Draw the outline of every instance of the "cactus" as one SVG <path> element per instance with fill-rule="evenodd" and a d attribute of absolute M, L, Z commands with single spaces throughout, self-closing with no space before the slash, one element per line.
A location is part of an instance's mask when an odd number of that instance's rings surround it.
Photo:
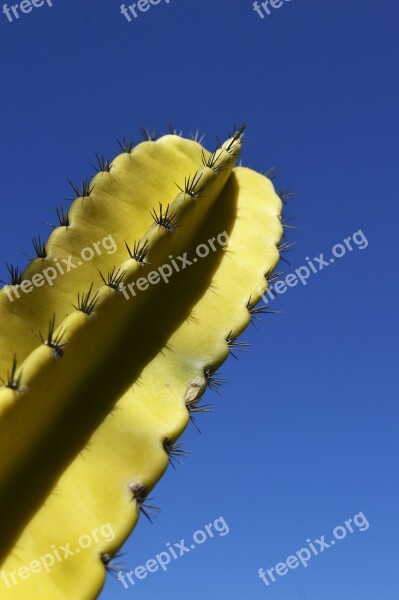
<path fill-rule="evenodd" d="M 135 147 L 127 140 L 120 142 L 121 152 L 112 162 L 96 154 L 96 175 L 79 186 L 71 183 L 75 198 L 69 211 L 57 209 L 58 224 L 44 245 L 39 236 L 33 240 L 35 256 L 23 273 L 8 264 L 10 280 L 0 292 L 0 450 L 3 457 L 0 469 L 0 494 L 3 516 L 0 548 L 2 559 L 1 584 L 10 599 L 92 599 L 100 592 L 107 572 L 114 568 L 117 552 L 136 524 L 140 512 L 151 520 L 152 503 L 147 496 L 169 466 L 181 461 L 186 452 L 178 439 L 191 419 L 210 408 L 200 400 L 207 388 L 219 392 L 218 368 L 229 355 L 246 349 L 246 344 L 237 339 L 251 320 L 267 309 L 258 305 L 278 261 L 283 229 L 281 218 L 282 201 L 268 178 L 244 167 L 236 167 L 245 127 L 241 127 L 211 153 L 195 139 L 184 139 L 174 131 L 160 138 L 144 129 L 145 141 Z M 64 559 L 56 549 L 66 545 L 75 551 L 83 534 L 92 535 L 91 546 Z M 113 240 L 112 251 L 98 252 L 94 240 Z M 106 540 L 97 533 L 104 524 L 111 525 L 114 539 Z M 90 259 L 82 260 L 82 248 L 91 248 Z"/>

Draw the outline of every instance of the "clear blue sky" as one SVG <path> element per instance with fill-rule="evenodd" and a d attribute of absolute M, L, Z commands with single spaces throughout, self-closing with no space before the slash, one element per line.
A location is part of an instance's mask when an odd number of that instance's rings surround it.
<path fill-rule="evenodd" d="M 398 30 L 399 8 L 396 1 L 347 0 L 291 0 L 262 20 L 246 0 L 165 0 L 130 23 L 120 14 L 118 0 L 53 0 L 54 6 L 38 8 L 11 23 L 0 13 L 1 80 L 2 86 L 0 118 L 2 189 L 1 279 L 8 260 L 23 267 L 33 234 L 48 235 L 43 221 L 52 221 L 55 206 L 71 195 L 65 178 L 78 182 L 91 172 L 94 150 L 112 156 L 116 149 L 116 138 L 131 134 L 137 140 L 140 123 L 163 130 L 168 119 L 185 131 L 198 129 L 207 133 L 210 146 L 236 122 L 249 120 L 243 163 L 261 171 L 276 163 L 283 184 L 299 193 L 290 211 L 300 229 L 293 232 L 292 270 L 306 263 L 305 257 L 331 256 L 331 247 L 361 229 L 369 242 L 366 249 L 356 248 L 284 294 L 273 306 L 284 312 L 243 336 L 254 347 L 236 363 L 233 359 L 222 368 L 227 381 L 222 398 L 214 397 L 215 413 L 200 417 L 201 436 L 191 426 L 183 437 L 194 454 L 175 472 L 169 471 L 153 493 L 162 511 L 153 526 L 142 519 L 125 548 L 127 565 L 133 569 L 163 550 L 166 544 L 190 538 L 197 529 L 223 515 L 230 528 L 228 536 L 214 538 L 172 564 L 166 573 L 156 572 L 127 591 L 111 578 L 101 596 L 102 600 L 171 598 L 197 600 L 226 598 L 260 600 L 396 600 L 398 596 L 398 479 L 397 292 Z M 310 561 L 308 568 L 298 567 L 267 588 L 258 577 L 258 568 L 269 569 L 324 533 L 329 541 L 333 528 L 362 511 L 370 523 L 367 531 L 354 533 Z"/>

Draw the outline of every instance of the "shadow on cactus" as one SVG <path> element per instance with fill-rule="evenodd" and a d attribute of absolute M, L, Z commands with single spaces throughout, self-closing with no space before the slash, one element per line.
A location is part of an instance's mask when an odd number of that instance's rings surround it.
<path fill-rule="evenodd" d="M 126 138 L 120 143 L 121 153 L 111 161 L 96 153 L 95 178 L 71 185 L 76 197 L 69 211 L 57 207 L 58 222 L 46 244 L 38 236 L 33 243 L 36 256 L 22 274 L 18 268 L 7 264 L 10 278 L 0 293 L 0 440 L 1 451 L 0 494 L 3 519 L 1 529 L 2 576 L 8 598 L 88 600 L 97 597 L 122 545 L 133 529 L 140 513 L 150 520 L 157 509 L 148 495 L 169 466 L 176 466 L 187 453 L 178 439 L 188 424 L 212 409 L 200 400 L 207 388 L 219 394 L 223 380 L 217 371 L 225 359 L 247 349 L 239 337 L 248 324 L 267 310 L 258 304 L 279 259 L 283 228 L 281 217 L 282 200 L 268 177 L 236 165 L 245 131 L 242 126 L 212 152 L 205 150 L 196 136 L 186 140 L 174 130 L 158 139 L 144 130 L 146 140 L 135 147 Z M 72 549 L 79 548 L 83 534 L 92 536 L 90 547 L 66 560 L 59 560 L 53 551 L 68 542 Z M 113 239 L 112 251 L 93 252 L 82 260 L 82 249 L 92 247 L 95 239 Z M 40 558 L 52 552 L 55 564 L 46 569 Z M 114 533 L 108 540 L 98 534 L 106 523 Z"/>

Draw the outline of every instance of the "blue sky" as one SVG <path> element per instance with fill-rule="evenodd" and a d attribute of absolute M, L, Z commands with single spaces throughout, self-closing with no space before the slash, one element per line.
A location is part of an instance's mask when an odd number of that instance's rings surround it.
<path fill-rule="evenodd" d="M 127 566 L 135 568 L 165 549 L 165 544 L 191 538 L 194 532 L 222 515 L 230 528 L 228 535 L 215 537 L 172 563 L 166 573 L 156 572 L 127 590 L 111 577 L 101 595 L 102 600 L 171 598 L 197 600 L 208 598 L 291 600 L 393 600 L 397 598 L 398 525 L 397 290 L 397 189 L 398 129 L 397 26 L 399 10 L 396 2 L 290 0 L 262 20 L 253 10 L 251 0 L 164 0 L 128 23 L 115 0 L 53 0 L 53 7 L 43 6 L 11 23 L 0 13 L 1 82 L 0 112 L 3 226 L 0 239 L 1 279 L 6 276 L 5 261 L 23 265 L 34 234 L 48 235 L 43 221 L 53 221 L 54 208 L 70 196 L 66 177 L 78 182 L 90 173 L 95 150 L 113 157 L 117 138 L 127 134 L 137 140 L 140 123 L 163 131 L 168 120 L 185 131 L 201 129 L 210 148 L 237 121 L 249 124 L 242 162 L 260 171 L 278 165 L 279 183 L 299 193 L 288 213 L 295 215 L 299 229 L 289 235 L 296 245 L 284 270 L 293 271 L 314 257 L 332 257 L 332 247 L 360 230 L 368 241 L 367 247 L 357 247 L 288 291 L 271 305 L 285 314 L 270 316 L 268 324 L 249 329 L 243 338 L 254 346 L 238 363 L 231 359 L 221 370 L 228 382 L 221 398 L 213 397 L 215 413 L 200 417 L 201 436 L 190 426 L 183 438 L 194 452 L 176 472 L 169 471 L 153 493 L 162 511 L 153 526 L 142 520 L 124 549 Z M 367 518 L 370 528 L 352 534 L 267 587 L 258 577 L 258 568 L 269 569 L 323 534 L 331 541 L 331 531 L 361 511 Z"/>

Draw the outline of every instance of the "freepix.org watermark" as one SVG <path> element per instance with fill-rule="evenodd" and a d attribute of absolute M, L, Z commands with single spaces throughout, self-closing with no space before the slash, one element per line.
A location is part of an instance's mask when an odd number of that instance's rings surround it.
<path fill-rule="evenodd" d="M 57 258 L 53 258 L 54 266 L 49 266 L 43 269 L 41 273 L 37 273 L 33 275 L 32 280 L 23 280 L 19 285 L 9 286 L 5 287 L 5 292 L 10 302 L 20 298 L 20 292 L 28 294 L 36 287 L 41 287 L 46 284 L 52 288 L 54 281 L 60 276 L 64 275 L 90 261 L 97 255 L 101 255 L 104 250 L 108 254 L 114 254 L 117 250 L 117 246 L 111 234 L 98 241 L 92 243 L 92 247 L 90 246 L 83 248 L 80 253 L 80 259 L 76 260 L 72 255 L 65 259 L 58 260 Z"/>
<path fill-rule="evenodd" d="M 286 2 L 290 2 L 292 0 L 265 0 L 260 2 L 256 1 L 253 4 L 253 9 L 258 15 L 262 19 L 272 14 L 272 11 L 281 8 Z"/>
<path fill-rule="evenodd" d="M 360 229 L 350 236 L 344 239 L 342 243 L 338 243 L 333 246 L 331 250 L 331 256 L 327 256 L 324 252 L 313 258 L 305 257 L 306 264 L 300 266 L 293 271 L 287 274 L 284 278 L 280 278 L 269 285 L 266 293 L 262 296 L 264 301 L 267 303 L 286 292 L 289 288 L 293 288 L 299 284 L 306 286 L 311 277 L 331 266 L 346 255 L 356 249 L 363 250 L 368 247 L 369 241 L 361 229 Z"/>
<path fill-rule="evenodd" d="M 155 270 L 149 272 L 146 277 L 141 277 L 131 283 L 126 285 L 120 281 L 118 288 L 127 300 L 137 295 L 137 291 L 141 292 L 147 290 L 150 285 L 157 285 L 162 279 L 165 283 L 169 282 L 174 273 L 179 272 L 196 263 L 201 259 L 205 258 L 212 252 L 216 252 L 219 246 L 222 250 L 226 250 L 230 244 L 230 239 L 226 230 L 215 237 L 208 239 L 206 243 L 199 244 L 196 248 L 194 257 L 188 258 L 188 251 L 182 255 L 177 257 L 169 256 L 170 262 L 162 265 Z"/>
<path fill-rule="evenodd" d="M 154 557 L 146 561 L 145 565 L 138 565 L 135 569 L 128 571 L 119 571 L 117 577 L 125 589 L 136 585 L 137 581 L 144 579 L 150 574 L 160 570 L 164 572 L 168 570 L 170 564 L 177 560 L 186 554 L 192 552 L 199 546 L 216 536 L 223 537 L 229 534 L 230 529 L 222 515 L 212 522 L 206 525 L 201 529 L 196 531 L 188 542 L 184 537 L 177 543 L 171 544 L 166 542 L 165 549 Z"/>
<path fill-rule="evenodd" d="M 109 522 L 93 530 L 88 534 L 81 535 L 78 541 L 78 546 L 73 551 L 70 547 L 70 543 L 57 547 L 53 544 L 47 553 L 43 554 L 37 559 L 32 561 L 27 565 L 22 566 L 17 569 L 7 572 L 3 569 L 0 573 L 1 578 L 6 587 L 10 588 L 24 580 L 27 580 L 31 575 L 43 572 L 50 573 L 57 564 L 78 554 L 83 550 L 90 548 L 94 542 L 97 543 L 103 540 L 110 542 L 115 539 L 115 534 Z"/>
<path fill-rule="evenodd" d="M 19 19 L 23 15 L 31 13 L 34 8 L 40 8 L 44 6 L 53 7 L 53 3 L 52 0 L 22 0 L 21 2 L 10 5 L 6 4 L 8 3 L 3 4 L 2 12 L 6 17 L 10 23 L 15 21 Z"/>
<path fill-rule="evenodd" d="M 309 567 L 309 562 L 316 556 L 331 548 L 338 542 L 346 538 L 348 534 L 352 534 L 357 531 L 364 532 L 369 529 L 369 523 L 363 512 L 360 512 L 352 518 L 345 521 L 344 525 L 339 525 L 334 528 L 330 541 L 326 542 L 326 535 L 322 535 L 319 539 L 312 540 L 308 538 L 305 546 L 286 558 L 285 562 L 280 562 L 265 571 L 262 567 L 258 571 L 258 575 L 262 582 L 268 587 L 272 584 L 276 583 L 278 577 L 283 577 L 293 570 L 301 566 L 305 568 Z"/>
<path fill-rule="evenodd" d="M 162 1 L 167 4 L 169 4 L 171 0 L 138 0 L 138 1 L 127 6 L 123 3 L 120 7 L 121 13 L 125 18 L 130 23 L 133 19 L 137 19 L 141 14 L 148 12 L 153 6 L 159 5 Z"/>

